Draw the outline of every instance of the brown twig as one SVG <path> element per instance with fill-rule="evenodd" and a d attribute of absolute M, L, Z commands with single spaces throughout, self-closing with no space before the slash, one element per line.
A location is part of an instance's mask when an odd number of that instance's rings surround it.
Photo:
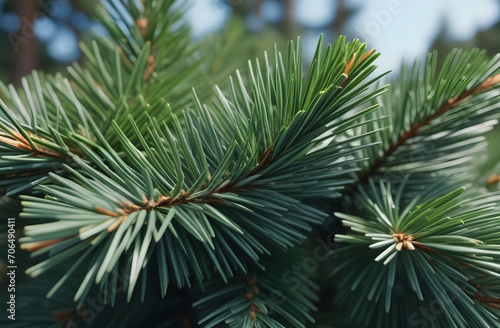
<path fill-rule="evenodd" d="M 143 74 L 143 82 L 147 82 L 150 78 L 155 69 L 156 64 L 156 60 L 155 55 L 154 56 L 153 54 L 148 57 L 147 62 L 147 66 Z M 136 24 L 140 32 L 142 37 L 145 38 L 148 30 L 149 21 L 147 17 L 141 17 L 136 20 Z M 151 41 L 147 40 L 145 44 L 151 44 Z M 154 49 L 154 44 L 153 47 Z"/>
<path fill-rule="evenodd" d="M 419 249 L 422 251 L 436 255 L 453 262 L 458 264 L 464 267 L 470 267 L 470 264 L 465 262 L 456 260 L 448 256 L 447 256 L 436 250 L 423 245 L 416 241 L 412 241 L 412 243 L 414 247 Z"/>
<path fill-rule="evenodd" d="M 490 175 L 487 180 L 487 185 L 492 185 L 496 184 L 500 182 L 500 175 Z"/>
<path fill-rule="evenodd" d="M 417 248 L 418 248 L 423 251 L 429 253 L 439 255 L 441 255 L 442 254 L 438 251 L 430 248 L 421 244 L 417 241 L 412 241 L 412 244 Z"/>
<path fill-rule="evenodd" d="M 475 294 L 469 297 L 478 300 L 485 305 L 498 309 L 500 309 L 500 298 L 485 297 L 481 291 L 483 290 L 483 286 L 480 285 L 473 282 L 468 283 L 477 290 Z M 414 246 L 422 251 L 429 253 L 434 254 L 463 266 L 470 266 L 467 263 L 460 261 L 455 260 L 445 255 L 438 251 L 423 245 L 413 240 L 411 241 Z M 393 236 L 395 239 L 397 238 Z"/>
<path fill-rule="evenodd" d="M 351 57 L 346 63 L 346 67 L 343 73 L 344 74 L 346 75 L 346 78 L 340 85 L 341 88 L 344 88 L 349 82 L 350 81 L 348 75 L 354 66 L 357 53 L 354 53 Z M 371 50 L 364 54 L 363 56 L 357 64 L 358 65 L 359 65 L 371 55 L 374 51 L 374 49 L 371 49 Z"/>
<path fill-rule="evenodd" d="M 139 17 L 136 21 L 136 24 L 143 38 L 144 38 L 147 32 L 148 28 L 148 22 L 149 24 L 148 18 L 144 17 L 140 18 Z"/>
<path fill-rule="evenodd" d="M 258 295 L 260 294 L 260 290 L 257 284 L 257 280 L 253 277 L 249 277 L 248 279 L 247 277 L 247 284 L 252 288 L 252 292 L 249 292 L 245 294 L 245 298 L 249 301 L 253 301 L 254 295 Z M 260 309 L 252 302 L 250 306 L 249 315 L 252 320 L 254 327 L 257 317 L 257 312 L 262 313 L 264 312 Z"/>
<path fill-rule="evenodd" d="M 31 145 L 21 134 L 14 130 L 8 130 L 13 135 L 9 136 L 6 135 L 0 136 L 0 143 L 8 144 L 13 147 L 27 151 L 34 152 L 33 156 L 40 155 L 55 158 L 63 158 L 64 160 L 65 156 L 51 150 L 43 148 L 39 146 L 35 146 L 35 150 Z"/>
<path fill-rule="evenodd" d="M 498 309 L 500 309 L 500 298 L 485 297 L 483 293 L 481 293 L 481 290 L 483 290 L 483 286 L 470 282 L 468 283 L 478 291 L 474 294 L 475 295 L 469 296 L 473 299 L 475 299 L 479 301 L 485 305 L 488 306 Z"/>
<path fill-rule="evenodd" d="M 72 238 L 78 235 L 75 234 L 68 237 L 63 238 L 59 238 L 42 241 L 39 241 L 21 244 L 19 248 L 24 249 L 30 252 L 33 252 L 53 245 L 58 244 L 64 241 Z"/>
<path fill-rule="evenodd" d="M 414 238 L 410 235 L 408 235 L 404 233 L 398 233 L 392 235 L 396 242 L 397 243 L 396 248 L 398 251 L 402 251 L 403 248 L 407 248 L 407 249 L 412 251 L 415 250 L 415 246 L 413 244 Z"/>
<path fill-rule="evenodd" d="M 181 328 L 192 328 L 194 327 L 193 320 L 194 314 L 194 310 L 192 304 L 192 302 L 187 293 L 184 289 L 183 291 L 184 295 L 183 296 L 183 301 L 182 308 L 180 312 L 181 318 Z"/>
<path fill-rule="evenodd" d="M 148 58 L 148 64 L 144 72 L 143 79 L 144 82 L 147 82 L 150 78 L 155 69 L 156 65 L 156 60 L 154 55 L 150 55 Z"/>
<path fill-rule="evenodd" d="M 74 309 L 69 309 L 67 310 L 55 311 L 51 314 L 54 319 L 60 322 L 64 325 L 65 328 L 69 328 L 74 327 L 74 324 L 73 319 L 75 315 L 75 313 Z M 80 309 L 80 318 L 83 323 L 87 322 L 87 308 L 84 304 Z"/>
<path fill-rule="evenodd" d="M 266 167 L 270 164 L 274 150 L 274 146 L 271 146 L 261 155 L 258 161 L 258 163 L 255 167 L 250 173 L 250 175 L 254 175 L 260 172 Z"/>

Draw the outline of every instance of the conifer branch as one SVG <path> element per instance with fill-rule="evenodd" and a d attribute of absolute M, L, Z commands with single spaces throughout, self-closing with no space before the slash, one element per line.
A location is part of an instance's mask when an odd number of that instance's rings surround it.
<path fill-rule="evenodd" d="M 194 306 L 201 313 L 199 324 L 204 327 L 218 327 L 225 324 L 232 328 L 276 327 L 281 328 L 289 327 L 300 328 L 308 327 L 314 320 L 310 312 L 317 311 L 316 304 L 319 299 L 317 295 L 318 291 L 317 285 L 310 280 L 309 275 L 299 275 L 293 280 L 298 283 L 281 285 L 284 278 L 297 263 L 297 255 L 308 254 L 306 249 L 295 248 L 288 254 L 277 257 L 265 257 L 258 266 L 254 267 L 249 274 L 240 274 L 227 282 L 226 286 L 222 287 L 217 283 L 212 283 L 207 287 L 207 291 L 199 294 Z"/>
<path fill-rule="evenodd" d="M 67 76 L 35 73 L 23 79 L 20 89 L 0 83 L 0 190 L 8 195 L 34 190 L 19 197 L 19 217 L 25 233 L 18 240 L 22 249 L 41 259 L 25 270 L 32 280 L 26 285 L 30 296 L 19 302 L 19 316 L 12 328 L 83 325 L 87 327 L 162 327 L 299 328 L 312 327 L 352 326 L 357 320 L 376 327 L 406 327 L 414 314 L 438 301 L 441 312 L 430 325 L 438 327 L 500 327 L 500 236 L 498 232 L 500 194 L 468 191 L 472 160 L 486 147 L 485 133 L 498 123 L 500 104 L 500 55 L 486 61 L 486 51 L 454 49 L 438 69 L 435 54 L 429 54 L 425 64 L 403 69 L 392 93 L 388 86 L 375 86 L 382 75 L 371 78 L 378 53 L 356 40 L 349 42 L 343 36 L 325 48 L 321 36 L 311 64 L 302 63 L 302 41 L 289 42 L 286 53 L 268 53 L 248 63 L 247 69 L 227 78 L 251 52 L 240 43 L 244 32 L 194 43 L 176 0 L 104 0 L 97 10 L 97 17 L 108 33 L 80 46 L 86 59 L 69 67 Z M 333 208 L 343 211 L 327 233 L 335 234 L 335 247 L 327 247 L 324 255 L 306 239 L 325 222 Z M 105 294 L 97 314 L 92 307 L 98 292 Z M 327 297 L 320 307 L 327 317 L 315 318 L 320 297 Z M 487 184 L 499 183 L 500 176 L 492 175 Z M 329 287 L 321 293 L 316 280 Z M 341 191 L 355 185 L 347 196 Z M 334 312 L 345 308 L 339 319 Z M 27 289 L 19 288 L 19 300 Z"/>
<path fill-rule="evenodd" d="M 400 147 L 419 134 L 420 129 L 432 123 L 433 121 L 442 116 L 468 99 L 480 93 L 488 90 L 494 86 L 500 83 L 500 74 L 490 77 L 472 89 L 464 91 L 459 97 L 449 99 L 439 108 L 430 115 L 412 125 L 410 128 L 400 135 L 396 142 L 390 144 L 388 148 L 384 151 L 382 156 L 377 159 L 370 167 L 370 169 L 362 173 L 358 180 L 360 184 L 366 184 L 371 177 L 378 172 L 385 162 L 387 158 L 394 154 Z"/>
<path fill-rule="evenodd" d="M 498 322 L 498 301 L 495 294 L 488 296 L 478 292 L 483 288 L 473 281 L 479 280 L 489 282 L 495 289 L 498 283 L 499 241 L 495 222 L 500 217 L 495 208 L 500 202 L 499 194 L 480 194 L 461 197 L 466 188 L 461 188 L 437 198 L 434 197 L 447 189 L 440 180 L 418 195 L 406 206 L 401 205 L 401 196 L 404 192 L 406 179 L 396 191 L 397 197 L 393 196 L 391 184 L 381 182 L 378 187 L 370 180 L 366 190 L 363 185 L 355 193 L 356 208 L 352 214 L 335 213 L 349 229 L 349 234 L 335 236 L 335 241 L 347 244 L 332 252 L 337 263 L 344 263 L 340 268 L 332 268 L 339 286 L 351 286 L 349 293 L 342 287 L 338 302 L 348 302 L 353 316 L 362 317 L 361 302 L 367 297 L 370 302 L 362 304 L 366 308 L 379 307 L 379 311 L 372 311 L 366 322 L 378 322 L 379 326 L 404 323 L 417 306 L 425 306 L 434 298 L 439 299 L 445 312 L 457 313 L 458 317 L 444 315 L 438 326 L 445 326 L 459 322 L 466 322 L 473 327 L 473 322 Z M 462 305 L 472 299 L 481 309 Z M 463 301 L 456 301 L 457 294 L 471 297 Z M 489 319 L 478 315 L 479 311 L 488 311 Z M 377 298 L 372 297 L 374 290 L 381 290 Z M 392 307 L 397 307 L 397 313 L 392 311 Z M 471 290 L 471 286 L 476 289 L 476 294 Z"/>

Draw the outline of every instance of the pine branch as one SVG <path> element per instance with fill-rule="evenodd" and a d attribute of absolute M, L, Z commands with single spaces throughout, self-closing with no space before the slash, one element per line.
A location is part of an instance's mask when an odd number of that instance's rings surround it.
<path fill-rule="evenodd" d="M 194 78 L 195 73 L 206 74 L 198 68 L 203 59 L 190 41 L 189 30 L 185 24 L 179 24 L 181 17 L 181 8 L 173 9 L 173 1 L 145 1 L 141 3 L 104 1 L 105 8 L 99 7 L 97 15 L 108 31 L 108 37 L 98 37 L 90 44 L 80 44 L 87 61 L 82 68 L 77 62 L 68 68 L 69 76 L 45 76 L 36 72 L 24 79 L 20 90 L 0 84 L 6 105 L 2 105 L 3 112 L 9 112 L 7 125 L 0 127 L 5 134 L 19 133 L 26 140 L 1 136 L 0 143 L 8 149 L 2 149 L 6 170 L 2 184 L 6 186 L 6 194 L 12 195 L 50 180 L 48 172 L 63 174 L 62 162 L 73 166 L 72 156 L 84 157 L 69 139 L 71 134 L 76 133 L 96 141 L 96 128 L 115 149 L 121 145 L 110 126 L 114 120 L 126 133 L 130 132 L 129 115 L 133 116 L 137 124 L 142 128 L 151 115 L 159 122 L 168 122 L 171 118 L 170 103 L 177 112 L 193 102 L 188 89 L 197 85 L 198 94 L 208 100 L 207 94 L 213 94 L 212 87 L 202 78 Z M 61 161 L 45 161 L 43 170 L 37 169 L 47 157 L 61 159 Z M 18 171 L 30 169 L 30 173 Z M 203 81 L 202 86 L 198 85 L 198 81 Z M 27 133 L 34 138 L 26 138 Z M 49 143 L 50 149 L 43 147 Z M 26 156 L 33 159 L 30 163 Z M 16 168 L 8 171 L 7 167 Z"/>
<path fill-rule="evenodd" d="M 330 252 L 335 298 L 339 319 L 325 312 L 318 327 L 358 323 L 379 327 L 415 325 L 415 311 L 437 302 L 443 313 L 430 325 L 438 327 L 500 327 L 500 238 L 497 230 L 499 194 L 472 193 L 461 195 L 466 188 L 449 190 L 470 181 L 470 162 L 485 146 L 484 133 L 497 124 L 500 105 L 500 55 L 486 62 L 484 52 L 453 50 L 438 72 L 434 55 L 429 55 L 425 67 L 406 68 L 392 95 L 386 87 L 372 88 L 381 76 L 371 78 L 378 55 L 357 40 L 348 43 L 343 36 L 325 48 L 321 37 L 308 73 L 304 76 L 301 42 L 290 42 L 285 55 L 276 50 L 248 63 L 248 68 L 216 87 L 212 85 L 241 61 L 225 43 L 234 33 L 217 39 L 222 51 L 204 56 L 212 41 L 193 43 L 175 0 L 106 1 L 96 14 L 109 33 L 81 46 L 86 62 L 69 67 L 67 76 L 34 73 L 23 80 L 20 90 L 0 83 L 0 184 L 9 195 L 28 190 L 30 194 L 21 196 L 23 209 L 20 217 L 27 225 L 19 244 L 39 261 L 25 272 L 36 279 L 19 289 L 21 296 L 29 289 L 33 297 L 19 306 L 20 317 L 13 327 L 84 325 L 90 327 L 193 327 L 198 324 L 210 327 L 305 327 L 315 323 L 313 312 L 317 312 L 318 286 L 310 279 L 323 274 L 287 276 L 291 266 L 308 257 L 299 246 L 328 215 L 318 203 L 341 196 L 345 186 L 357 186 L 339 202 L 345 213 L 336 213 L 348 231 L 335 237 L 342 246 Z M 103 308 L 92 312 L 96 293 L 103 293 Z M 159 285 L 160 293 L 148 294 L 154 284 Z"/>
<path fill-rule="evenodd" d="M 268 257 L 262 260 L 263 269 L 256 268 L 248 275 L 239 274 L 228 282 L 225 287 L 219 287 L 225 283 L 218 280 L 211 282 L 204 293 L 195 293 L 199 300 L 193 304 L 199 311 L 199 324 L 206 328 L 222 326 L 251 328 L 256 327 L 285 327 L 304 328 L 315 321 L 310 313 L 316 311 L 318 288 L 306 274 L 291 274 L 291 270 L 297 265 L 297 259 L 303 258 L 306 254 L 305 249 L 294 249 L 289 254 L 276 257 Z M 284 284 L 285 274 L 288 280 Z"/>
<path fill-rule="evenodd" d="M 144 109 L 159 120 L 168 120 L 170 113 L 164 110 L 167 93 L 182 94 L 178 89 L 191 87 L 186 75 L 193 65 L 194 61 L 189 53 L 193 51 L 189 41 L 188 29 L 182 25 L 174 30 L 170 27 L 180 20 L 179 10 L 172 10 L 173 1 L 146 1 L 141 3 L 105 1 L 107 9 L 99 8 L 98 13 L 109 33 L 109 38 L 96 37 L 97 41 L 92 42 L 91 47 L 81 43 L 82 51 L 88 59 L 83 68 L 77 63 L 68 68 L 69 77 L 44 75 L 36 72 L 22 80 L 22 88 L 17 90 L 12 86 L 0 85 L 4 101 L 1 105 L 3 113 L 0 140 L 3 169 L 0 173 L 5 179 L 1 182 L 7 195 L 12 195 L 50 180 L 49 172 L 64 174 L 63 163 L 74 167 L 73 156 L 83 157 L 80 151 L 70 139 L 72 134 L 78 134 L 95 141 L 96 129 L 105 136 L 107 141 L 118 147 L 110 127 L 113 120 L 126 123 L 131 113 L 138 123 L 143 124 L 146 117 Z M 165 73 L 173 83 L 147 83 L 155 68 L 161 69 L 160 79 Z M 151 89 L 155 84 L 161 88 L 161 94 Z M 170 56 L 178 55 L 166 63 L 165 55 Z M 130 16 L 136 17 L 137 22 L 130 24 Z M 123 129 L 127 129 L 127 124 L 121 124 Z M 169 98 L 170 103 L 175 103 L 174 99 Z M 168 20 L 161 15 L 168 14 Z M 110 19 L 113 14 L 117 20 Z"/>
<path fill-rule="evenodd" d="M 371 165 L 369 171 L 364 172 L 359 178 L 359 183 L 366 184 L 371 177 L 380 170 L 383 165 L 386 158 L 394 154 L 400 147 L 419 134 L 419 130 L 424 127 L 429 125 L 433 121 L 446 113 L 471 97 L 477 94 L 488 90 L 499 83 L 500 83 L 500 74 L 499 74 L 492 77 L 490 77 L 483 82 L 472 89 L 464 91 L 459 97 L 449 99 L 437 110 L 429 116 L 426 117 L 412 126 L 406 131 L 400 135 L 396 142 L 391 144 L 384 152 L 382 156 Z"/>
<path fill-rule="evenodd" d="M 338 286 L 350 285 L 353 292 L 345 288 L 340 288 L 338 302 L 350 302 L 353 317 L 365 318 L 365 323 L 377 322 L 379 326 L 393 324 L 406 325 L 415 321 L 413 314 L 416 308 L 427 308 L 435 298 L 439 303 L 444 314 L 437 319 L 439 326 L 455 325 L 461 327 L 484 325 L 498 326 L 497 298 L 496 287 L 498 283 L 497 271 L 499 266 L 498 237 L 496 230 L 498 194 L 470 194 L 466 197 L 460 197 L 465 188 L 434 198 L 448 188 L 439 181 L 406 206 L 401 204 L 401 197 L 404 193 L 404 184 L 397 189 L 397 196 L 393 197 L 390 184 L 382 183 L 378 187 L 370 180 L 368 190 L 360 188 L 356 198 L 358 208 L 355 213 L 336 213 L 351 230 L 347 235 L 336 235 L 335 240 L 347 244 L 333 252 L 336 263 L 344 263 L 333 271 L 338 280 Z M 477 280 L 487 281 L 492 288 L 485 288 L 486 296 L 477 293 L 479 289 Z M 356 301 L 347 301 L 347 297 Z"/>
<path fill-rule="evenodd" d="M 370 113 L 363 119 L 371 122 L 359 128 L 354 128 L 353 134 L 361 133 L 377 129 L 382 129 L 366 137 L 363 142 L 381 141 L 381 144 L 361 151 L 359 155 L 368 159 L 366 163 L 362 163 L 363 169 L 358 176 L 357 185 L 365 185 L 369 179 L 396 181 L 400 182 L 409 174 L 407 193 L 404 198 L 419 193 L 433 183 L 436 177 L 448 177 L 445 183 L 451 188 L 455 185 L 468 185 L 474 159 L 487 147 L 484 134 L 497 124 L 500 94 L 499 76 L 494 74 L 500 66 L 500 55 L 486 61 L 484 57 L 485 52 L 474 49 L 467 53 L 456 48 L 446 59 L 441 69 L 437 69 L 436 54 L 429 54 L 425 64 L 422 68 L 417 61 L 411 69 L 404 67 L 401 76 L 393 83 L 394 87 L 390 91 L 379 98 L 382 106 L 376 114 Z"/>
<path fill-rule="evenodd" d="M 342 136 L 353 122 L 378 107 L 373 106 L 355 113 L 355 108 L 385 92 L 385 88 L 369 92 L 365 92 L 377 79 L 363 81 L 375 68 L 372 64 L 376 56 L 371 52 L 364 56 L 366 46 L 356 41 L 346 44 L 344 38 L 340 38 L 323 53 L 320 41 L 310 75 L 303 79 L 299 41 L 297 50 L 290 44 L 286 63 L 278 51 L 275 55 L 275 62 L 272 67 L 267 59 L 263 69 L 257 60 L 255 69 L 249 64 L 250 88 L 238 75 L 238 84 L 230 83 L 230 98 L 218 92 L 218 105 L 212 110 L 195 98 L 195 109 L 183 112 L 183 123 L 172 113 L 170 126 L 146 114 L 147 124 L 142 124 L 129 115 L 127 124 L 113 121 L 111 125 L 116 139 L 110 141 L 93 121 L 89 121 L 89 130 L 96 140 L 72 133 L 69 139 L 85 154 L 84 159 L 74 157 L 75 166 L 63 165 L 68 177 L 48 174 L 54 182 L 37 188 L 48 196 L 48 200 L 24 195 L 24 219 L 42 221 L 26 228 L 26 236 L 20 240 L 24 248 L 34 250 L 33 256 L 48 254 L 48 258 L 27 270 L 30 275 L 37 276 L 75 254 L 83 254 L 70 270 L 75 270 L 83 263 L 88 263 L 90 269 L 84 282 L 75 295 L 75 300 L 84 300 L 93 281 L 101 285 L 106 285 L 111 273 L 119 267 L 122 260 L 131 273 L 126 290 L 130 300 L 141 273 L 145 274 L 153 252 L 158 249 L 160 288 L 164 294 L 171 279 L 180 287 L 190 286 L 192 275 L 199 284 L 214 274 L 213 269 L 226 281 L 237 269 L 246 272 L 248 263 L 257 264 L 262 254 L 269 254 L 274 249 L 287 249 L 304 240 L 311 227 L 320 223 L 325 214 L 302 202 L 306 198 L 339 196 L 338 192 L 349 180 L 346 174 L 357 170 L 351 166 L 359 161 L 354 154 L 367 145 L 347 146 L 366 135 L 347 137 Z M 60 287 L 66 278 L 62 278 L 52 293 Z"/>
<path fill-rule="evenodd" d="M 135 328 L 141 325 L 153 328 L 175 328 L 184 327 L 180 315 L 184 305 L 182 301 L 183 291 L 171 290 L 168 296 L 163 298 L 156 292 L 143 290 L 139 301 L 130 304 L 126 302 L 122 295 L 112 296 L 111 289 L 121 289 L 122 280 L 115 284 L 108 285 L 103 289 L 92 291 L 85 303 L 79 305 L 74 303 L 73 298 L 72 288 L 61 289 L 54 297 L 47 299 L 46 295 L 53 286 L 54 282 L 51 275 L 41 277 L 16 284 L 16 320 L 11 320 L 4 316 L 0 317 L 0 325 L 15 328 L 35 327 L 46 328 L 68 328 L 72 327 L 105 328 L 121 327 L 126 328 Z M 62 275 L 68 267 L 66 262 L 50 273 L 56 275 Z M 69 279 L 68 285 L 75 287 L 77 280 Z M 84 273 L 73 272 L 73 275 L 80 275 Z M 190 319 L 194 316 L 190 313 Z M 8 296 L 6 293 L 1 296 Z"/>

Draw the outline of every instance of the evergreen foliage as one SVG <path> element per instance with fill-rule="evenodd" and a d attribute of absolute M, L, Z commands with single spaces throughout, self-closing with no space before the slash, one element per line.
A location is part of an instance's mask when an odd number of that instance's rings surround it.
<path fill-rule="evenodd" d="M 385 74 L 375 75 L 378 53 L 357 40 L 348 43 L 343 36 L 326 47 L 320 37 L 312 63 L 303 63 L 301 39 L 289 42 L 284 53 L 277 49 L 245 64 L 240 59 L 241 52 L 251 50 L 231 32 L 194 43 L 175 0 L 106 1 L 96 14 L 109 33 L 81 46 L 86 61 L 70 66 L 65 74 L 49 75 L 37 71 L 24 78 L 20 89 L 0 84 L 0 187 L 2 204 L 13 203 L 12 211 L 2 209 L 2 216 L 17 216 L 15 207 L 21 205 L 20 221 L 25 225 L 19 247 L 30 252 L 28 278 L 18 286 L 18 316 L 15 322 L 0 320 L 15 327 L 255 327 L 500 327 L 500 265 L 499 194 L 487 192 L 477 180 L 476 164 L 487 144 L 485 133 L 494 128 L 500 115 L 500 55 L 490 59 L 481 50 L 453 50 L 439 69 L 435 52 L 383 86 Z M 326 243 L 328 233 L 334 235 L 335 244 Z M 439 311 L 428 316 L 429 309 L 437 306 Z"/>
<path fill-rule="evenodd" d="M 498 307 L 488 303 L 493 299 L 499 299 L 494 286 L 490 291 L 489 283 L 498 279 L 500 248 L 497 229 L 500 212 L 495 208 L 498 201 L 498 194 L 470 195 L 466 198 L 460 197 L 466 188 L 461 188 L 436 198 L 435 194 L 442 195 L 447 185 L 439 182 L 415 198 L 406 207 L 401 204 L 401 196 L 405 191 L 404 183 L 393 196 L 390 185 L 382 183 L 377 187 L 373 182 L 368 190 L 360 188 L 355 201 L 359 215 L 337 213 L 345 226 L 349 227 L 352 233 L 336 236 L 336 240 L 347 245 L 334 251 L 334 262 L 339 263 L 333 270 L 333 275 L 341 286 L 351 286 L 338 291 L 339 304 L 348 304 L 354 319 L 361 319 L 367 324 L 375 324 L 379 326 L 400 326 L 416 322 L 418 317 L 413 314 L 420 306 L 430 307 L 429 302 L 435 299 L 442 312 L 432 325 L 438 327 L 496 327 L 500 325 Z M 375 302 L 370 306 L 366 306 L 367 302 Z M 390 311 L 395 306 L 398 311 Z"/>

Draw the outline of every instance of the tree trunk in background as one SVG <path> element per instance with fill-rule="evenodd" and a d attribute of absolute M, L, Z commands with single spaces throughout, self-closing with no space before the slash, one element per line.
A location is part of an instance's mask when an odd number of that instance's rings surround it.
<path fill-rule="evenodd" d="M 349 11 L 346 9 L 344 0 L 338 0 L 337 5 L 337 12 L 333 24 L 334 31 L 339 35 L 341 34 L 345 34 L 345 25 L 347 21 L 347 19 L 349 15 Z"/>
<path fill-rule="evenodd" d="M 295 39 L 296 37 L 297 32 L 296 25 L 293 14 L 294 8 L 293 9 L 293 4 L 291 0 L 284 0 L 283 3 L 284 3 L 285 11 L 285 17 L 283 23 L 283 27 L 285 31 L 285 32 L 289 39 Z"/>
<path fill-rule="evenodd" d="M 14 82 L 15 86 L 19 86 L 23 76 L 27 75 L 38 66 L 38 43 L 33 32 L 33 23 L 37 15 L 39 9 L 36 1 L 32 0 L 17 0 L 17 11 L 21 21 L 21 28 L 18 33 L 19 39 L 23 42 L 19 42 L 18 51 L 16 55 L 16 60 Z"/>
<path fill-rule="evenodd" d="M 280 1 L 283 5 L 285 13 L 284 18 L 279 26 L 281 31 L 285 34 L 287 38 L 292 40 L 296 38 L 297 31 L 296 26 L 297 28 L 294 18 L 293 13 L 293 9 L 294 11 L 292 0 L 282 0 Z M 261 14 L 262 6 L 265 0 L 256 0 L 254 3 L 253 10 L 256 15 L 260 17 L 262 16 Z"/>

